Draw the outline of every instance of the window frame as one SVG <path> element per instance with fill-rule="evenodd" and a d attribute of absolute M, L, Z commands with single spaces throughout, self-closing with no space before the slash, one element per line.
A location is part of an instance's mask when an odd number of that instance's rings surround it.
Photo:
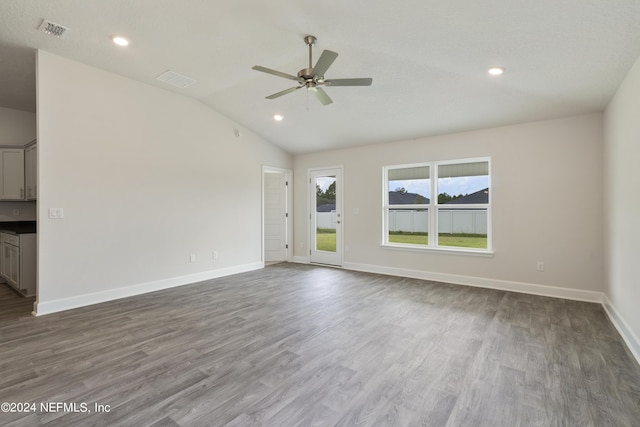
<path fill-rule="evenodd" d="M 381 247 L 386 248 L 416 251 L 493 256 L 492 233 L 492 210 L 491 157 L 478 157 L 472 158 L 414 163 L 383 166 L 382 181 L 383 185 L 382 210 L 382 232 Z M 488 169 L 487 175 L 489 192 L 487 204 L 438 204 L 438 198 L 439 166 L 459 164 L 486 162 Z M 470 248 L 438 245 L 438 233 L 431 232 L 431 230 L 438 230 L 438 217 L 440 210 L 445 207 L 449 210 L 487 209 L 487 248 Z M 412 168 L 425 166 L 429 168 L 429 177 L 430 191 L 429 204 L 407 204 L 389 205 L 389 182 L 388 178 L 390 170 Z M 428 213 L 428 245 L 397 243 L 389 242 L 389 211 L 395 209 L 426 209 Z"/>

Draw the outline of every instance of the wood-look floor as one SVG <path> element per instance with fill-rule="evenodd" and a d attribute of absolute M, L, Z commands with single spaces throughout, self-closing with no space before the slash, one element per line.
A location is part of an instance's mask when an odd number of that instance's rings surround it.
<path fill-rule="evenodd" d="M 0 413 L 0 425 L 123 426 L 382 426 L 640 426 L 640 369 L 600 306 L 594 304 L 303 265 L 283 263 L 261 270 L 37 318 L 29 316 L 31 301 L 17 297 L 8 289 L 0 289 L 0 402 L 62 402 L 84 404 L 93 412 Z M 109 405 L 109 412 L 94 413 L 94 403 Z"/>

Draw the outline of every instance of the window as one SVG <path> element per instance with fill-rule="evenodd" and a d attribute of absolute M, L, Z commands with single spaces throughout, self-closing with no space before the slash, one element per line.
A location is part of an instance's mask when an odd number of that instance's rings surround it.
<path fill-rule="evenodd" d="M 383 244 L 390 246 L 432 249 L 484 252 L 490 252 L 490 187 L 489 158 L 392 166 L 383 167 L 384 182 L 383 213 L 384 217 Z M 437 233 L 429 231 L 437 229 Z"/>

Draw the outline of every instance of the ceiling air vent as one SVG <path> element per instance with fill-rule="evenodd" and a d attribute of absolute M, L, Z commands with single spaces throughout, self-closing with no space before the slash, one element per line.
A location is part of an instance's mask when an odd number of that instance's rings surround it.
<path fill-rule="evenodd" d="M 197 82 L 197 81 L 193 79 L 170 70 L 168 70 L 155 78 L 170 85 L 180 88 L 184 88 L 189 86 Z"/>
<path fill-rule="evenodd" d="M 69 29 L 63 26 L 52 22 L 45 19 L 42 23 L 38 29 L 42 32 L 48 35 L 54 36 L 59 38 L 63 36 Z"/>

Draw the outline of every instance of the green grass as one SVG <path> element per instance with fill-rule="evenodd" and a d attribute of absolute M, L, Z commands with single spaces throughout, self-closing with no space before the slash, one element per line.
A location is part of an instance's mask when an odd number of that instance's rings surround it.
<path fill-rule="evenodd" d="M 389 234 L 389 242 L 392 243 L 410 244 L 419 245 L 428 245 L 428 235 L 425 233 L 417 233 L 415 234 Z"/>
<path fill-rule="evenodd" d="M 487 249 L 487 237 L 483 235 L 457 234 L 439 234 L 439 246 Z M 394 233 L 389 235 L 389 242 L 393 243 L 413 245 L 428 245 L 428 233 Z M 319 250 L 334 252 L 336 251 L 336 238 L 334 230 L 322 229 L 318 229 L 316 236 L 316 248 Z"/>
<path fill-rule="evenodd" d="M 482 235 L 474 236 L 439 234 L 439 246 L 461 247 L 470 248 L 474 248 L 487 249 L 487 237 Z"/>
<path fill-rule="evenodd" d="M 336 252 L 336 239 L 335 230 L 330 231 L 332 232 L 318 231 L 316 235 L 316 249 L 325 251 Z"/>
<path fill-rule="evenodd" d="M 317 234 L 335 234 L 335 229 L 331 228 L 332 229 L 326 228 L 317 228 Z"/>
<path fill-rule="evenodd" d="M 483 235 L 455 234 L 444 234 L 440 233 L 438 237 L 438 245 L 441 246 L 456 247 L 477 248 L 487 249 L 487 237 Z M 394 233 L 389 235 L 389 242 L 393 243 L 419 245 L 428 245 L 428 233 Z"/>

